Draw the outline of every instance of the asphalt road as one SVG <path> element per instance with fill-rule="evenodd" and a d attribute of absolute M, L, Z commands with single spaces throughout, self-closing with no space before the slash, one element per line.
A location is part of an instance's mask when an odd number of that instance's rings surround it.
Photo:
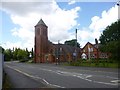
<path fill-rule="evenodd" d="M 66 66 L 51 64 L 30 64 L 14 62 L 5 62 L 4 64 L 4 68 L 7 73 L 10 77 L 13 84 L 14 84 L 15 88 L 38 88 L 42 87 L 52 88 L 118 88 L 119 85 L 118 80 L 118 69 L 104 68 L 100 68 L 86 67 L 82 67 Z"/>

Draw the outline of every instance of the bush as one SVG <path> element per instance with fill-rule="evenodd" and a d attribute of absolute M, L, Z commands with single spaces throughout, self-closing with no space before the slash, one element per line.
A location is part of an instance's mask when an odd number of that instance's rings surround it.
<path fill-rule="evenodd" d="M 33 60 L 29 60 L 28 63 L 33 63 L 34 61 Z"/>
<path fill-rule="evenodd" d="M 106 67 L 115 68 L 120 67 L 118 64 L 118 62 L 113 61 L 115 60 L 102 59 L 96 60 L 98 59 L 87 60 L 83 60 L 79 59 L 81 60 L 73 61 L 69 62 L 68 64 L 71 66 L 82 66 L 95 67 Z"/>
<path fill-rule="evenodd" d="M 18 62 L 27 62 L 29 60 L 22 59 Z"/>

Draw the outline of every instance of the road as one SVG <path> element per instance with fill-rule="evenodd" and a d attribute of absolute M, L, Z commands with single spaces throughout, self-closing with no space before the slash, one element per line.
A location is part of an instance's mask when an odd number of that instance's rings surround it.
<path fill-rule="evenodd" d="M 10 62 L 5 62 L 4 64 L 4 68 L 8 75 L 10 76 L 13 83 L 17 85 L 15 85 L 16 87 L 14 88 L 38 88 L 42 87 L 55 88 L 118 88 L 118 69 L 107 68 L 103 68 L 87 67 L 82 67 L 66 66 L 51 64 L 30 64 L 26 63 Z M 21 83 L 23 84 L 20 84 Z"/>

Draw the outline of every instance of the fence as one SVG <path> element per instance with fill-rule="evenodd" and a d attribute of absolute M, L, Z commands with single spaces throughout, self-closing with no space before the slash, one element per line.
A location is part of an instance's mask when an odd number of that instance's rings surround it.
<path fill-rule="evenodd" d="M 2 85 L 3 75 L 3 63 L 4 57 L 3 59 L 3 54 L 0 53 L 0 90 L 2 89 Z"/>

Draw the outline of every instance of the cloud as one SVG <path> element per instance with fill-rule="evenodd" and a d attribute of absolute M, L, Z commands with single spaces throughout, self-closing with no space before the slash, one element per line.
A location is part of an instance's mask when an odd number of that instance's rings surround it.
<path fill-rule="evenodd" d="M 53 0 L 50 1 L 52 2 L 33 2 L 35 1 L 31 2 L 27 1 L 29 2 L 3 2 L 2 5 L 2 9 L 8 13 L 15 14 L 20 15 L 18 16 L 25 15 L 23 16 L 27 15 L 32 12 L 32 13 L 36 13 L 37 11 L 37 13 L 48 14 L 52 13 L 58 8 L 60 8 L 55 4 L 57 3 Z"/>
<path fill-rule="evenodd" d="M 101 17 L 97 16 L 92 17 L 91 20 L 92 22 L 89 27 L 92 31 L 93 29 L 93 36 L 97 38 L 99 38 L 99 37 L 104 29 L 109 25 L 110 25 L 114 22 L 117 21 L 118 17 L 118 7 L 116 4 L 115 6 L 109 9 L 108 11 L 104 10 L 101 15 Z"/>
<path fill-rule="evenodd" d="M 51 2 L 53 0 L 19 0 L 21 1 L 15 0 L 1 0 L 1 2 Z"/>
<path fill-rule="evenodd" d="M 81 24 L 78 24 L 77 20 L 78 16 L 79 18 L 78 13 L 81 9 L 80 7 L 76 7 L 72 9 L 68 10 L 64 10 L 60 8 L 54 0 L 50 1 L 52 2 L 36 2 L 38 3 L 32 2 L 25 2 L 21 3 L 15 2 L 4 2 L 2 6 L 3 6 L 3 8 L 2 10 L 10 14 L 11 19 L 13 23 L 20 26 L 21 27 L 16 27 L 11 30 L 11 34 L 15 37 L 20 39 L 20 41 L 14 42 L 7 42 L 6 45 L 9 49 L 10 46 L 11 48 L 13 47 L 28 48 L 30 51 L 33 46 L 34 48 L 34 27 L 38 22 L 41 18 L 42 18 L 48 27 L 48 36 L 49 40 L 53 42 L 53 43 L 57 43 L 59 39 L 60 41 L 60 43 L 64 43 L 64 41 L 74 39 L 75 37 L 75 33 L 73 32 L 69 32 L 69 30 L 76 26 L 78 26 Z M 93 16 L 91 19 L 91 23 L 89 26 L 78 30 L 78 41 L 81 45 L 83 47 L 88 41 L 92 43 L 94 43 L 94 39 L 97 38 L 98 40 L 103 30 L 109 25 L 114 22 L 118 19 L 118 8 L 115 4 L 115 6 L 109 9 L 108 11 L 104 10 L 101 14 L 100 16 Z"/>
<path fill-rule="evenodd" d="M 88 42 L 90 42 L 94 44 L 95 42 L 95 38 L 97 38 L 99 40 L 100 35 L 102 34 L 103 30 L 105 30 L 105 28 L 109 25 L 110 25 L 116 21 L 117 21 L 118 17 L 118 6 L 116 5 L 110 8 L 110 9 L 106 11 L 107 10 L 102 11 L 100 16 L 93 16 L 91 19 L 91 25 L 90 23 L 89 27 L 83 27 L 83 28 L 78 30 L 78 41 L 81 45 L 82 47 Z M 69 41 L 71 38 L 75 38 L 75 34 L 72 33 L 70 39 L 69 37 Z"/>
<path fill-rule="evenodd" d="M 70 0 L 70 2 L 68 4 L 70 5 L 75 4 L 76 1 L 74 0 Z"/>
<path fill-rule="evenodd" d="M 105 28 L 109 25 L 110 25 L 116 21 L 117 21 L 118 17 L 118 8 L 115 4 L 115 6 L 111 8 L 107 11 L 106 10 L 102 11 L 100 16 L 93 16 L 91 19 L 91 25 L 90 23 L 89 27 L 86 27 L 78 30 L 78 43 L 79 41 L 82 47 L 88 42 L 90 42 L 94 44 L 95 42 L 95 38 L 97 38 L 99 40 L 100 35 L 102 34 L 103 30 L 105 30 Z"/>
<path fill-rule="evenodd" d="M 5 42 L 2 46 L 6 49 L 10 49 L 8 48 L 13 49 L 13 45 L 16 49 L 17 46 L 17 48 L 21 48 L 24 49 L 20 46 L 23 44 L 19 41 L 14 43 L 15 42 L 8 42 L 10 41 Z"/>
<path fill-rule="evenodd" d="M 21 1 L 15 0 L 1 0 L 1 2 L 50 2 L 52 0 L 19 0 Z M 90 1 L 86 0 L 77 0 L 75 1 L 82 2 L 117 2 L 119 0 L 88 0 Z M 57 0 L 55 1 L 62 2 L 67 2 L 72 0 Z"/>
<path fill-rule="evenodd" d="M 58 40 L 65 40 L 69 38 L 71 34 L 67 31 L 77 25 L 77 20 L 76 20 L 78 17 L 78 12 L 80 11 L 80 7 L 76 7 L 72 9 L 68 10 L 62 10 L 57 4 L 54 0 L 51 1 L 53 2 L 35 2 L 33 3 L 29 2 L 25 3 L 11 2 L 3 3 L 3 8 L 2 10 L 10 14 L 11 19 L 13 23 L 20 26 L 19 28 L 17 27 L 16 27 L 11 30 L 11 34 L 15 37 L 20 39 L 21 40 L 18 46 L 22 47 L 22 48 L 26 48 L 31 49 L 33 46 L 34 48 L 34 27 L 41 18 L 42 18 L 44 22 L 45 22 L 48 27 L 48 36 L 49 40 L 55 43 L 57 43 Z M 8 43 L 14 46 L 16 44 Z M 20 45 L 21 43 L 21 46 Z"/>
<path fill-rule="evenodd" d="M 78 36 L 77 34 L 78 38 L 77 37 L 78 43 L 79 41 L 82 48 L 87 42 L 95 43 L 94 42 L 94 37 L 92 35 L 92 31 L 88 28 L 84 27 L 84 28 L 78 30 Z"/>

